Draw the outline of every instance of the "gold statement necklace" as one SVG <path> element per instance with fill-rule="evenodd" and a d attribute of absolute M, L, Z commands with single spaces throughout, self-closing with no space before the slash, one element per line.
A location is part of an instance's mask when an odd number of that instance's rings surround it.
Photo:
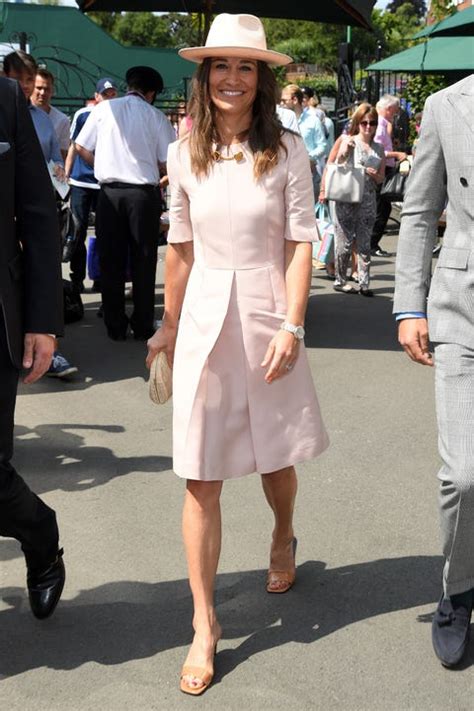
<path fill-rule="evenodd" d="M 227 155 L 224 155 L 221 151 L 216 149 L 212 152 L 212 156 L 215 162 L 224 161 L 229 161 L 236 160 L 234 161 L 239 162 L 243 159 L 244 155 L 243 151 L 238 151 L 232 154 L 230 148 L 231 144 L 228 145 L 226 145 L 227 151 Z M 240 142 L 245 139 L 249 132 L 249 129 L 245 129 L 244 131 L 240 132 L 235 136 Z"/>

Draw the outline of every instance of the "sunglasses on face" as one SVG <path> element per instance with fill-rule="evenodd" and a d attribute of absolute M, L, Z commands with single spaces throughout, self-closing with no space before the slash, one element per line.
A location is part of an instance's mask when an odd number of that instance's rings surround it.
<path fill-rule="evenodd" d="M 364 120 L 360 122 L 360 125 L 365 126 L 376 127 L 378 122 L 374 120 L 370 121 Z"/>

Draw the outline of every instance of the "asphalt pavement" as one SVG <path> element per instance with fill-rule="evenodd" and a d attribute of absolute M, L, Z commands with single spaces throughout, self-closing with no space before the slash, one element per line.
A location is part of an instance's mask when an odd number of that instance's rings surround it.
<path fill-rule="evenodd" d="M 373 300 L 335 292 L 324 272 L 315 272 L 307 318 L 307 346 L 314 378 L 332 445 L 320 458 L 299 467 L 297 583 L 287 595 L 267 595 L 264 588 L 272 522 L 256 475 L 227 483 L 223 494 L 223 547 L 217 582 L 217 610 L 223 629 L 213 686 L 199 699 L 185 696 L 178 691 L 179 672 L 191 639 L 191 602 L 179 525 L 184 484 L 171 471 L 171 404 L 157 408 L 147 398 L 144 343 L 109 341 L 97 313 L 99 295 L 85 293 L 85 319 L 69 327 L 60 349 L 81 370 L 69 383 L 47 379 L 19 390 L 14 463 L 33 489 L 58 511 L 68 576 L 62 600 L 52 619 L 41 622 L 31 617 L 25 592 L 25 568 L 17 541 L 0 539 L 0 708 L 10 711 L 171 711 L 198 707 L 213 710 L 377 711 L 472 710 L 474 645 L 460 671 L 443 670 L 431 651 L 430 624 L 440 591 L 441 568 L 437 513 L 437 456 L 432 370 L 411 364 L 398 346 L 391 311 L 395 258 L 373 258 Z M 162 263 L 157 282 L 158 316 L 162 305 Z M 396 235 L 384 237 L 383 248 L 396 251 Z"/>

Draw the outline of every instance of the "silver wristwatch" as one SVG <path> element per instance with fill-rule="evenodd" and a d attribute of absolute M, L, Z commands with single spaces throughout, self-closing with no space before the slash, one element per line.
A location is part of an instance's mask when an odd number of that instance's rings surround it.
<path fill-rule="evenodd" d="M 297 326 L 288 322 L 284 322 L 280 325 L 280 329 L 287 331 L 290 333 L 299 341 L 303 340 L 305 335 L 305 329 L 301 326 Z"/>

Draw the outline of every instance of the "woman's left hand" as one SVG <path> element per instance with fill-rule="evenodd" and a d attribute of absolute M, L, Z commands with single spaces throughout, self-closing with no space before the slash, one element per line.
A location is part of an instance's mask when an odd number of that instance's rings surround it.
<path fill-rule="evenodd" d="M 289 331 L 279 330 L 277 334 L 271 340 L 264 358 L 261 364 L 262 368 L 268 368 L 265 375 L 265 381 L 269 383 L 288 374 L 294 366 L 298 356 L 299 346 L 299 342 Z"/>
<path fill-rule="evenodd" d="M 367 167 L 369 168 L 366 168 L 366 174 L 369 175 L 375 182 L 377 179 L 378 171 L 375 169 L 371 167 Z"/>

